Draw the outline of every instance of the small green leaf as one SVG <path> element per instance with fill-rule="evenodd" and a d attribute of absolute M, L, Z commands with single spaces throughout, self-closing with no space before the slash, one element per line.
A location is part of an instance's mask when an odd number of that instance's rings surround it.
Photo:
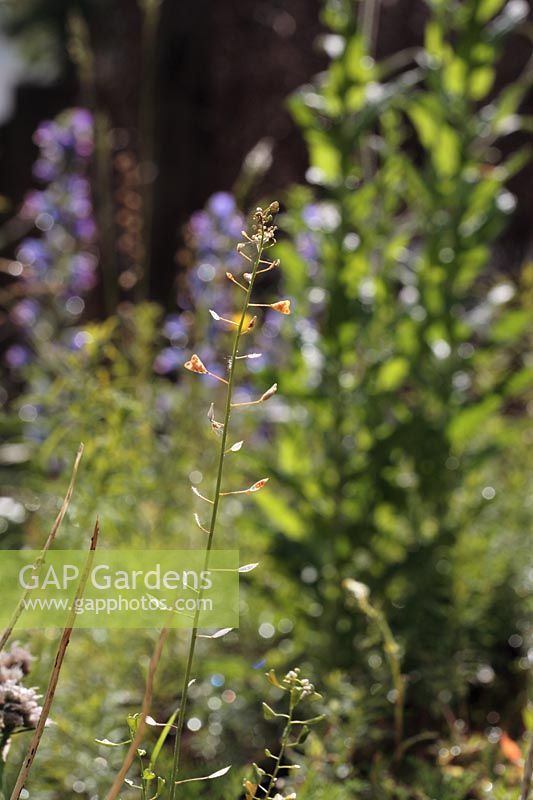
<path fill-rule="evenodd" d="M 265 720 L 272 720 L 277 719 L 278 715 L 267 703 L 263 702 L 262 705 L 263 713 Z"/>
<path fill-rule="evenodd" d="M 505 4 L 506 0 L 480 0 L 477 6 L 475 15 L 478 22 L 485 23 L 489 21 L 502 7 Z"/>
<path fill-rule="evenodd" d="M 295 720 L 293 724 L 311 725 L 316 724 L 322 721 L 326 718 L 326 714 L 322 714 L 315 717 L 302 720 Z"/>
<path fill-rule="evenodd" d="M 489 67 L 480 67 L 472 71 L 469 80 L 469 95 L 475 100 L 479 100 L 486 96 L 492 87 L 495 76 L 495 70 Z"/>
<path fill-rule="evenodd" d="M 376 379 L 376 386 L 377 390 L 386 392 L 391 391 L 395 391 L 403 382 L 409 371 L 409 363 L 406 358 L 398 356 L 391 359 L 383 364 L 379 370 Z"/>
<path fill-rule="evenodd" d="M 459 167 L 460 159 L 460 143 L 459 138 L 453 129 L 448 126 L 442 125 L 439 128 L 438 138 L 431 152 L 432 158 L 436 171 L 445 177 L 451 177 L 456 174 Z"/>
<path fill-rule="evenodd" d="M 179 706 L 169 718 L 160 735 L 152 752 L 150 763 L 150 768 L 155 768 L 159 755 L 164 744 L 173 725 L 179 711 Z"/>
<path fill-rule="evenodd" d="M 135 714 L 129 714 L 127 717 L 127 722 L 131 735 L 134 736 L 138 728 L 139 722 L 139 714 L 137 713 Z"/>
<path fill-rule="evenodd" d="M 340 172 L 341 154 L 337 147 L 333 145 L 329 137 L 319 130 L 311 129 L 306 135 L 310 153 L 310 159 L 312 166 L 320 170 L 326 183 L 333 183 L 338 179 Z"/>

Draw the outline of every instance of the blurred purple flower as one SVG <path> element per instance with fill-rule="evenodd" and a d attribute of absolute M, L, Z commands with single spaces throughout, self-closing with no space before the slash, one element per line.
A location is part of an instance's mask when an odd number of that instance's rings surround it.
<path fill-rule="evenodd" d="M 96 273 L 97 259 L 93 254 L 82 251 L 71 258 L 69 287 L 78 294 L 86 292 L 93 288 L 96 282 Z"/>
<path fill-rule="evenodd" d="M 154 363 L 154 368 L 155 372 L 162 375 L 166 375 L 179 369 L 183 363 L 183 353 L 175 347 L 167 347 L 158 354 Z"/>
<path fill-rule="evenodd" d="M 4 358 L 5 362 L 8 367 L 15 370 L 23 367 L 30 363 L 31 357 L 31 352 L 27 347 L 18 344 L 14 344 L 5 351 Z"/>
<path fill-rule="evenodd" d="M 193 213 L 189 222 L 189 227 L 192 234 L 196 241 L 208 238 L 212 229 L 210 216 L 204 211 L 198 211 Z"/>
<path fill-rule="evenodd" d="M 309 232 L 304 232 L 296 235 L 295 240 L 295 245 L 298 253 L 304 260 L 310 264 L 316 264 L 319 258 L 319 245 L 316 235 Z"/>
<path fill-rule="evenodd" d="M 244 216 L 238 211 L 235 198 L 228 192 L 217 192 L 210 197 L 204 209 L 193 213 L 188 224 L 189 245 L 194 257 L 194 262 L 187 274 L 186 284 L 179 291 L 177 300 L 182 310 L 194 308 L 199 305 L 215 308 L 221 314 L 231 313 L 233 306 L 233 293 L 230 285 L 225 276 L 225 272 L 243 266 L 242 259 L 236 253 L 236 244 L 244 223 Z M 179 366 L 184 358 L 180 350 L 189 344 L 190 332 L 190 323 L 183 323 L 182 314 L 171 314 L 166 320 L 163 327 L 163 334 L 174 347 L 164 349 L 156 360 L 155 370 L 165 374 L 176 369 L 174 358 L 179 355 Z M 217 356 L 213 351 L 208 354 L 212 367 L 217 368 Z M 215 323 L 210 318 L 209 325 L 214 327 Z"/>
<path fill-rule="evenodd" d="M 184 347 L 187 343 L 188 339 L 188 326 L 184 321 L 181 315 L 174 314 L 167 317 L 164 324 L 163 331 L 164 336 L 168 338 L 174 345 L 178 344 L 180 347 Z"/>
<path fill-rule="evenodd" d="M 89 178 L 90 160 L 94 147 L 93 122 L 91 114 L 86 109 L 71 109 L 63 112 L 54 119 L 42 122 L 35 131 L 34 142 L 40 150 L 34 166 L 34 176 L 45 185 L 43 189 L 27 192 L 19 213 L 20 218 L 33 223 L 36 233 L 23 239 L 16 251 L 16 258 L 25 266 L 20 281 L 26 282 L 32 293 L 38 290 L 40 297 L 39 303 L 29 298 L 18 302 L 11 311 L 11 319 L 24 330 L 26 339 L 32 338 L 34 325 L 42 315 L 55 332 L 57 343 L 63 341 L 68 348 L 71 337 L 61 339 L 65 328 L 69 328 L 77 315 L 72 313 L 73 301 L 83 301 L 83 296 L 93 288 L 97 281 L 97 230 L 93 212 L 91 189 Z M 18 368 L 28 363 L 30 351 L 22 342 L 14 345 L 6 352 L 5 363 L 12 368 Z"/>
<path fill-rule="evenodd" d="M 13 307 L 10 313 L 11 318 L 15 324 L 21 327 L 30 327 L 36 323 L 40 310 L 40 304 L 36 301 L 28 298 L 20 301 Z"/>
<path fill-rule="evenodd" d="M 208 211 L 216 218 L 221 221 L 235 214 L 236 209 L 236 202 L 234 196 L 226 192 L 217 192 L 210 197 L 207 204 Z"/>

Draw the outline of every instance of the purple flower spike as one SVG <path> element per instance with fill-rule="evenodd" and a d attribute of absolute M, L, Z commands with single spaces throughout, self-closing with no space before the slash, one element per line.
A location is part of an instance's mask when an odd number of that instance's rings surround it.
<path fill-rule="evenodd" d="M 15 255 L 24 268 L 19 277 L 22 290 L 25 283 L 32 296 L 39 296 L 39 303 L 29 298 L 19 301 L 11 310 L 10 319 L 19 329 L 27 343 L 31 343 L 35 325 L 42 316 L 62 346 L 77 348 L 76 342 L 81 341 L 79 332 L 72 336 L 72 324 L 85 308 L 83 296 L 95 286 L 98 274 L 97 230 L 93 212 L 91 188 L 89 179 L 90 159 L 94 146 L 93 119 L 86 109 L 72 109 L 63 112 L 54 120 L 41 123 L 34 134 L 34 142 L 40 150 L 34 166 L 34 176 L 47 184 L 44 189 L 27 192 L 18 217 L 34 226 L 34 234 L 21 241 Z M 5 364 L 12 369 L 18 369 L 29 362 L 32 350 L 22 342 L 11 345 L 5 355 Z"/>

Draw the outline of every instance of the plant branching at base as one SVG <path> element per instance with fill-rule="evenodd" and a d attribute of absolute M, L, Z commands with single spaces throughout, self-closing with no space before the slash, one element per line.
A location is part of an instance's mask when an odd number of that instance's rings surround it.
<path fill-rule="evenodd" d="M 272 764 L 269 772 L 256 764 L 253 765 L 258 778 L 254 782 L 247 780 L 243 783 L 246 793 L 246 800 L 290 800 L 297 797 L 293 792 L 283 798 L 276 790 L 281 771 L 299 770 L 299 764 L 283 764 L 287 750 L 303 745 L 309 734 L 311 726 L 318 723 L 324 719 L 324 714 L 305 719 L 295 719 L 295 711 L 302 701 L 307 699 L 316 700 L 321 698 L 308 679 L 300 677 L 300 670 L 297 668 L 289 671 L 279 682 L 273 669 L 266 675 L 271 684 L 287 693 L 289 697 L 288 713 L 275 712 L 267 703 L 263 703 L 263 713 L 266 720 L 284 720 L 284 726 L 280 741 L 280 747 L 277 755 L 273 754 L 269 749 L 265 749 L 265 756 Z M 266 781 L 266 786 L 262 786 L 262 781 Z"/>

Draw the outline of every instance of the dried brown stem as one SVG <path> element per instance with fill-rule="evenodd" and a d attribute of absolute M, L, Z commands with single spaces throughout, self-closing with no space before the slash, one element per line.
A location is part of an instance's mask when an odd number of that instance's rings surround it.
<path fill-rule="evenodd" d="M 164 646 L 169 632 L 169 628 L 163 628 L 160 633 L 158 640 L 150 661 L 145 688 L 141 711 L 136 732 L 124 759 L 122 766 L 115 779 L 107 796 L 107 800 L 113 800 L 117 798 L 123 787 L 123 783 L 132 764 L 136 757 L 138 749 L 142 741 L 146 725 L 146 718 L 150 711 L 152 700 L 154 679 L 161 657 Z"/>
<path fill-rule="evenodd" d="M 52 545 L 55 539 L 60 526 L 64 518 L 71 500 L 79 465 L 81 460 L 84 448 L 83 442 L 79 447 L 72 471 L 70 482 L 65 496 L 58 514 L 53 524 L 47 539 L 41 552 L 34 564 L 34 569 L 37 569 L 45 560 L 46 554 Z M 22 595 L 9 623 L 5 630 L 4 630 L 0 639 L 0 651 L 4 649 L 25 607 L 31 589 L 27 591 Z"/>
<path fill-rule="evenodd" d="M 54 698 L 60 674 L 75 622 L 77 601 L 79 601 L 83 595 L 96 548 L 99 534 L 99 522 L 97 518 L 89 547 L 89 554 L 78 587 L 75 599 L 70 611 L 66 626 L 63 631 L 47 688 L 39 721 L 36 728 L 27 754 L 20 771 L 13 791 L 10 800 L 18 800 L 27 779 L 42 737 Z"/>

